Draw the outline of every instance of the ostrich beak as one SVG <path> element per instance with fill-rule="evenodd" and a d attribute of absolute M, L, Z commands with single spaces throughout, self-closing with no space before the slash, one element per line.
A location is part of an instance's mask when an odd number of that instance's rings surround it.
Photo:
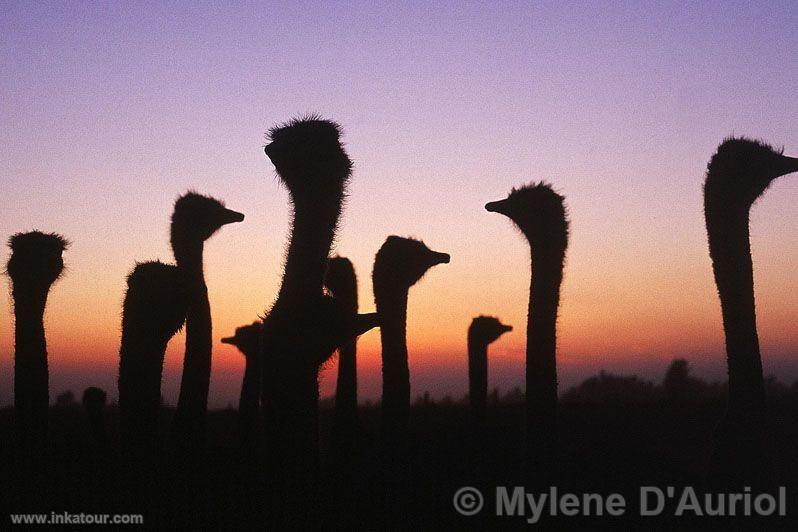
<path fill-rule="evenodd" d="M 448 264 L 450 261 L 450 255 L 446 253 L 435 252 L 433 251 L 431 255 L 432 261 L 434 265 L 441 264 Z"/>
<path fill-rule="evenodd" d="M 225 209 L 222 214 L 222 222 L 225 224 L 235 223 L 242 222 L 245 217 L 243 214 L 229 209 Z"/>
<path fill-rule="evenodd" d="M 505 208 L 506 204 L 506 200 L 501 200 L 497 201 L 490 202 L 485 205 L 485 209 L 489 212 L 494 212 L 502 214 L 505 214 L 506 210 Z"/>
<path fill-rule="evenodd" d="M 380 325 L 379 315 L 376 313 L 369 313 L 365 314 L 359 314 L 355 317 L 354 324 L 354 336 L 357 337 L 374 328 Z"/>
<path fill-rule="evenodd" d="M 779 176 L 780 176 L 796 172 L 798 172 L 798 158 L 782 156 L 779 166 Z"/>
<path fill-rule="evenodd" d="M 235 345 L 235 337 L 225 337 L 220 340 L 220 342 L 226 344 Z"/>
<path fill-rule="evenodd" d="M 264 151 L 267 157 L 273 162 L 273 157 L 275 153 L 274 144 L 275 143 L 269 143 L 269 144 L 265 146 Z"/>
<path fill-rule="evenodd" d="M 513 328 L 511 325 L 502 325 L 502 331 L 506 333 L 506 332 L 510 332 L 514 329 Z"/>

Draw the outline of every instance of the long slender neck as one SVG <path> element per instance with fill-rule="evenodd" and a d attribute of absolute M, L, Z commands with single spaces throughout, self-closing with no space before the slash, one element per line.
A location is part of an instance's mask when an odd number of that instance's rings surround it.
<path fill-rule="evenodd" d="M 242 388 L 240 402 L 240 407 L 244 406 L 257 408 L 260 392 L 259 388 L 260 384 L 260 377 L 261 369 L 260 358 L 256 352 L 248 352 L 245 356 L 245 367 L 242 384 Z"/>
<path fill-rule="evenodd" d="M 121 430 L 126 438 L 131 438 L 132 442 L 141 442 L 146 445 L 150 445 L 157 430 L 157 417 L 160 404 L 163 361 L 168 340 L 161 338 L 157 335 L 136 325 L 137 319 L 126 314 L 123 318 L 122 338 L 120 350 L 120 362 L 118 386 Z"/>
<path fill-rule="evenodd" d="M 469 400 L 472 410 L 472 420 L 478 429 L 484 419 L 487 391 L 487 353 L 488 343 L 478 335 L 469 331 L 468 338 L 468 361 L 469 383 Z"/>
<path fill-rule="evenodd" d="M 30 441 L 25 443 L 43 443 L 47 433 L 47 410 L 49 405 L 48 364 L 43 318 L 49 287 L 26 286 L 20 283 L 14 283 L 13 291 L 15 322 L 15 347 L 14 388 L 16 424 L 21 433 L 29 437 Z"/>
<path fill-rule="evenodd" d="M 49 290 L 45 289 L 23 287 L 19 287 L 15 284 L 12 293 L 14 301 L 15 327 L 15 351 L 17 356 L 42 356 L 46 357 L 46 347 L 43 318 Z"/>
<path fill-rule="evenodd" d="M 721 303 L 722 315 L 725 334 L 729 383 L 729 408 L 737 412 L 741 410 L 754 411 L 764 408 L 765 398 L 760 351 L 756 323 L 753 269 L 749 238 L 749 212 L 715 208 L 708 202 L 706 206 L 706 218 L 710 250 L 715 278 Z"/>
<path fill-rule="evenodd" d="M 212 363 L 212 324 L 210 306 L 204 277 L 203 264 L 204 242 L 197 237 L 173 241 L 174 254 L 179 268 L 186 274 L 190 287 L 190 296 L 186 319 L 186 343 L 183 370 L 178 404 L 173 425 L 173 435 L 187 443 L 191 441 L 198 442 L 203 438 Z"/>
<path fill-rule="evenodd" d="M 357 416 L 357 371 L 356 362 L 357 336 L 349 342 L 339 348 L 338 372 L 336 390 L 335 411 L 338 418 L 338 423 L 345 422 L 340 418 L 348 417 L 350 421 Z M 346 312 L 353 316 L 357 314 L 358 310 L 357 294 L 355 281 L 353 278 L 350 290 L 345 294 L 334 294 L 342 303 Z"/>
<path fill-rule="evenodd" d="M 531 283 L 528 312 L 526 361 L 527 411 L 528 429 L 533 424 L 535 432 L 554 432 L 557 400 L 556 341 L 556 323 L 563 269 L 564 252 L 533 247 L 531 253 Z"/>
<path fill-rule="evenodd" d="M 204 241 L 198 238 L 184 238 L 172 237 L 172 244 L 173 252 L 178 266 L 195 278 L 202 279 L 204 274 L 203 267 Z"/>
<path fill-rule="evenodd" d="M 240 395 L 239 410 L 239 434 L 242 442 L 250 442 L 257 429 L 257 417 L 260 405 L 260 392 L 262 368 L 261 361 L 257 348 L 256 349 L 245 352 L 245 367 Z"/>
<path fill-rule="evenodd" d="M 342 192 L 338 191 L 320 201 L 313 202 L 301 197 L 294 197 L 294 214 L 292 232 L 284 273 L 283 280 L 278 299 L 283 304 L 304 302 L 316 298 L 322 294 L 323 279 L 341 208 Z"/>
<path fill-rule="evenodd" d="M 380 331 L 382 347 L 383 392 L 382 399 L 384 438 L 399 440 L 393 443 L 400 445 L 406 435 L 410 395 L 408 356 L 406 337 L 406 331 L 408 288 L 400 287 L 381 286 L 380 280 L 375 280 L 375 300 L 378 313 L 381 319 Z"/>

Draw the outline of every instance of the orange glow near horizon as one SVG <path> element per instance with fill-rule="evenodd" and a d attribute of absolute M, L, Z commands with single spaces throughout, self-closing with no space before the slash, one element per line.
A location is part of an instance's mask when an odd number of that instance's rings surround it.
<path fill-rule="evenodd" d="M 263 151 L 265 130 L 291 117 L 315 111 L 342 123 L 346 148 L 355 165 L 334 251 L 353 260 L 359 279 L 361 311 L 373 310 L 370 275 L 375 252 L 389 234 L 420 237 L 433 249 L 451 253 L 452 263 L 435 267 L 410 292 L 408 332 L 413 393 L 463 395 L 466 390 L 466 329 L 474 315 L 495 315 L 516 328 L 490 348 L 490 385 L 508 389 L 522 382 L 530 266 L 527 245 L 505 217 L 484 211 L 485 202 L 503 198 L 513 186 L 544 179 L 567 198 L 571 232 L 559 316 L 558 349 L 561 389 L 604 369 L 657 379 L 672 358 L 686 357 L 703 378 L 721 379 L 725 372 L 723 334 L 706 241 L 701 192 L 706 163 L 720 141 L 731 133 L 761 138 L 798 156 L 794 15 L 749 4 L 727 9 L 710 5 L 568 5 L 544 2 L 458 7 L 386 3 L 368 12 L 333 3 L 302 10 L 291 4 L 259 5 L 238 11 L 175 3 L 155 6 L 23 3 L 0 7 L 0 52 L 5 58 L 0 94 L 0 242 L 16 231 L 59 231 L 74 243 L 65 254 L 68 270 L 51 292 L 46 319 L 53 395 L 98 383 L 114 397 L 125 277 L 136 261 L 173 259 L 168 243 L 169 218 L 175 197 L 191 188 L 216 197 L 247 216 L 245 222 L 224 228 L 206 244 L 205 267 L 213 313 L 215 350 L 211 396 L 214 408 L 236 403 L 244 357 L 218 340 L 267 311 L 278 290 L 290 221 L 288 199 Z M 798 330 L 795 326 L 798 288 L 798 176 L 787 176 L 775 182 L 753 208 L 751 229 L 759 331 L 765 369 L 788 383 L 798 377 Z M 0 405 L 10 401 L 13 336 L 10 297 L 0 297 Z M 361 397 L 380 396 L 379 333 L 372 331 L 360 341 Z M 169 345 L 163 394 L 174 403 L 185 337 L 178 335 Z M 333 393 L 335 364 L 322 373 L 322 395 Z M 8 260 L 7 246 L 0 246 L 0 266 Z"/>

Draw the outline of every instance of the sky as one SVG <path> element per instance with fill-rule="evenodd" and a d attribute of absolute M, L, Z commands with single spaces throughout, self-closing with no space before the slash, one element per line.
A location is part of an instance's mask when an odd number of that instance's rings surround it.
<path fill-rule="evenodd" d="M 567 199 L 571 230 L 558 324 L 558 360 L 561 390 L 603 369 L 658 380 L 673 357 L 685 357 L 702 378 L 723 379 L 725 368 L 722 328 L 704 230 L 701 187 L 707 161 L 722 138 L 734 134 L 759 138 L 798 155 L 798 6 L 793 2 L 479 2 L 123 2 L 0 2 L 0 239 L 31 228 L 62 233 L 73 242 L 64 257 L 69 270 L 51 291 L 46 317 L 52 395 L 97 384 L 116 396 L 121 307 L 126 275 L 137 261 L 172 258 L 167 239 L 173 201 L 189 188 L 215 196 L 246 215 L 246 222 L 224 228 L 205 245 L 206 274 L 215 325 L 211 407 L 236 404 L 244 360 L 238 351 L 218 341 L 266 311 L 278 291 L 290 222 L 288 195 L 263 152 L 267 128 L 298 115 L 315 111 L 342 124 L 346 149 L 356 164 L 334 251 L 353 260 L 359 279 L 361 311 L 374 310 L 370 273 L 374 254 L 389 234 L 422 238 L 431 248 L 452 254 L 451 264 L 435 267 L 410 293 L 408 324 L 412 394 L 463 396 L 467 386 L 466 330 L 474 315 L 495 315 L 516 328 L 490 347 L 490 386 L 506 390 L 522 384 L 530 265 L 528 246 L 506 218 L 483 210 L 485 202 L 504 198 L 513 186 L 545 179 Z M 790 383 L 798 377 L 798 231 L 798 175 L 780 178 L 753 208 L 751 224 L 759 331 L 765 370 Z M 9 290 L 0 295 L 0 404 L 9 404 L 13 369 L 13 319 Z M 363 400 L 380 397 L 380 335 L 373 330 L 359 340 L 360 393 Z M 167 352 L 163 392 L 168 402 L 176 401 L 185 336 L 174 337 Z M 335 361 L 321 371 L 322 396 L 334 393 Z M 5 264 L 9 250 L 0 248 L 0 263 Z"/>

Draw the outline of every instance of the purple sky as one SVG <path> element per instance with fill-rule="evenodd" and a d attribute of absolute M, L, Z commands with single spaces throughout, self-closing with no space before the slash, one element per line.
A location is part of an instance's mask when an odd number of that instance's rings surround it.
<path fill-rule="evenodd" d="M 482 4 L 413 2 L 363 3 L 21 2 L 0 1 L 0 237 L 33 227 L 60 231 L 75 242 L 67 255 L 69 274 L 54 288 L 47 316 L 54 389 L 74 383 L 89 364 L 100 364 L 103 385 L 113 389 L 123 278 L 136 259 L 169 258 L 168 212 L 175 197 L 190 187 L 218 196 L 248 216 L 245 225 L 227 228 L 208 245 L 206 260 L 217 338 L 252 320 L 271 303 L 279 282 L 288 218 L 286 197 L 261 149 L 268 126 L 313 110 L 340 121 L 356 168 L 336 250 L 353 259 L 361 279 L 361 308 L 373 309 L 369 277 L 373 255 L 388 234 L 415 235 L 453 256 L 452 264 L 429 275 L 411 294 L 410 336 L 417 370 L 414 393 L 436 384 L 448 391 L 464 390 L 464 341 L 468 320 L 479 313 L 496 313 L 517 330 L 494 347 L 499 371 L 512 375 L 523 350 L 528 268 L 525 245 L 505 220 L 482 211 L 484 202 L 503 197 L 513 185 L 545 178 L 567 197 L 573 227 L 560 318 L 561 361 L 566 384 L 608 366 L 654 376 L 674 356 L 688 356 L 707 376 L 723 374 L 722 338 L 701 213 L 701 181 L 706 162 L 721 139 L 732 133 L 759 137 L 798 154 L 798 5 L 794 2 L 772 3 L 536 2 Z M 798 248 L 798 178 L 779 180 L 755 208 L 752 219 L 760 329 L 767 368 L 791 381 L 798 373 L 787 361 L 797 354 L 796 311 Z M 242 357 L 218 346 L 212 395 L 219 406 L 235 398 Z M 0 297 L 0 403 L 7 401 L 12 345 L 9 297 Z M 378 340 L 374 334 L 364 339 L 364 382 L 377 382 L 367 393 L 378 394 Z M 181 337 L 170 349 L 168 364 L 179 365 Z M 166 397 L 174 397 L 176 375 L 167 371 Z"/>

